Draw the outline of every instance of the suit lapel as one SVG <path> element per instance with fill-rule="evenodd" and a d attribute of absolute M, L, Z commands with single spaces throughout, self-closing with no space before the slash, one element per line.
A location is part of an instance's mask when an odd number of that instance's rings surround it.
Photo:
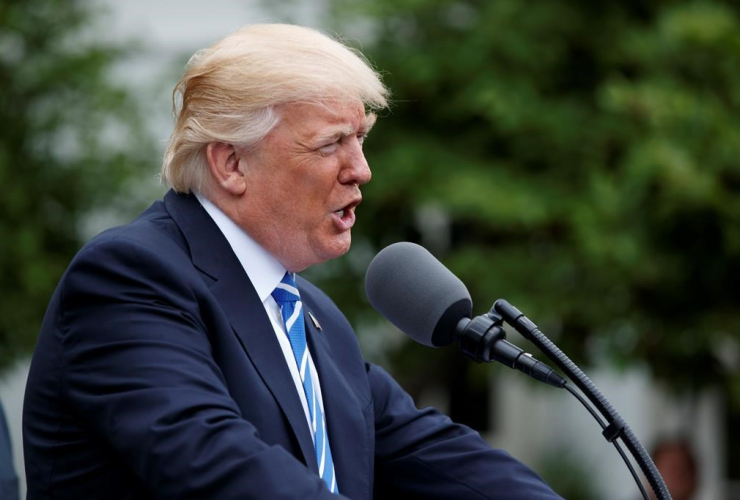
<path fill-rule="evenodd" d="M 352 498 L 366 498 L 370 489 L 370 467 L 366 428 L 361 405 L 336 363 L 331 351 L 331 347 L 327 338 L 332 332 L 318 330 L 308 315 L 310 311 L 321 323 L 321 318 L 313 313 L 302 292 L 301 298 L 304 304 L 307 338 L 313 360 L 319 375 L 331 449 L 340 493 Z"/>
<path fill-rule="evenodd" d="M 319 471 L 312 440 L 303 409 L 287 364 L 282 361 L 284 357 L 272 325 L 256 292 L 233 251 L 216 225 L 194 196 L 177 195 L 171 191 L 165 197 L 165 203 L 170 214 L 177 223 L 190 246 L 193 262 L 196 267 L 216 280 L 211 287 L 212 293 L 225 312 L 240 342 L 265 383 L 277 401 L 287 418 L 300 446 L 304 461 L 310 470 Z"/>
<path fill-rule="evenodd" d="M 310 469 L 318 471 L 318 467 L 312 439 L 306 420 L 305 414 L 288 367 L 273 328 L 265 312 L 263 305 L 240 265 L 231 275 L 223 275 L 212 288 L 213 293 L 225 311 L 243 347 L 285 414 L 298 440 L 305 462 Z"/>

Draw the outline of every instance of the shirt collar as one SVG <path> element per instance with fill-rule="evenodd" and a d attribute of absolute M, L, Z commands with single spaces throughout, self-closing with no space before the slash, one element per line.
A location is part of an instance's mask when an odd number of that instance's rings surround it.
<path fill-rule="evenodd" d="M 265 301 L 280 282 L 285 274 L 286 270 L 282 264 L 262 247 L 212 202 L 200 193 L 194 192 L 196 197 L 206 211 L 216 224 L 228 242 L 253 285 L 261 301 Z"/>

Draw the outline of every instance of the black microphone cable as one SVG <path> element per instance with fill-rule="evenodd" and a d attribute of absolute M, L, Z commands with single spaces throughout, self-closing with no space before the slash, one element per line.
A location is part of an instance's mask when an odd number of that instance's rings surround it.
<path fill-rule="evenodd" d="M 608 426 L 602 419 L 590 403 L 570 384 L 550 367 L 538 361 L 529 354 L 505 340 L 505 334 L 502 326 L 503 317 L 495 311 L 495 305 L 487 314 L 479 316 L 472 319 L 464 318 L 459 321 L 452 336 L 459 344 L 461 350 L 466 357 L 478 363 L 485 362 L 498 361 L 511 368 L 517 369 L 539 381 L 560 389 L 565 389 L 573 395 L 595 419 L 602 429 L 602 433 L 614 446 L 626 465 L 637 485 L 644 499 L 649 500 L 647 493 L 634 468 L 616 438 L 620 436 L 609 439 L 607 430 Z"/>
<path fill-rule="evenodd" d="M 607 427 L 607 426 L 598 414 L 583 396 L 575 389 L 567 383 L 562 387 L 569 392 L 584 406 L 597 422 L 604 431 Z M 643 498 L 649 500 L 648 495 L 636 472 L 621 446 L 615 439 L 612 443 L 615 447 L 617 451 L 622 458 L 639 488 Z"/>
<path fill-rule="evenodd" d="M 530 320 L 523 313 L 503 299 L 499 299 L 494 304 L 493 309 L 503 317 L 504 321 L 510 325 L 524 337 L 535 345 L 561 369 L 588 398 L 600 413 L 604 416 L 608 423 L 602 434 L 609 443 L 621 438 L 645 475 L 658 500 L 671 500 L 671 496 L 664 482 L 651 457 L 630 428 L 595 385 L 577 365 L 572 361 Z"/>

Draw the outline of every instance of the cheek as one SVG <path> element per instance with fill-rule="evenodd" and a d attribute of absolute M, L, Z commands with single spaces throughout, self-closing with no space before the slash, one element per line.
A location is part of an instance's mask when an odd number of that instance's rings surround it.
<path fill-rule="evenodd" d="M 313 192 L 307 191 L 305 189 L 293 196 L 288 196 L 286 200 L 286 211 L 298 220 L 303 220 L 308 221 L 317 219 L 323 210 L 319 199 Z"/>
<path fill-rule="evenodd" d="M 329 178 L 318 179 L 313 175 L 298 187 L 294 198 L 296 203 L 293 210 L 300 211 L 305 211 L 305 216 L 313 218 L 327 215 L 329 210 L 339 201 L 337 195 L 334 191 L 335 182 Z"/>

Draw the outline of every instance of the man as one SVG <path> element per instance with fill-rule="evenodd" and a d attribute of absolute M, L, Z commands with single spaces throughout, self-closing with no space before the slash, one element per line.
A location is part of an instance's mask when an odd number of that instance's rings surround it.
<path fill-rule="evenodd" d="M 178 87 L 181 103 L 161 176 L 174 188 L 131 224 L 104 232 L 86 245 L 72 261 L 50 303 L 31 365 L 24 409 L 25 456 L 30 499 L 71 498 L 328 499 L 340 497 L 363 499 L 401 493 L 407 497 L 454 498 L 547 499 L 558 498 L 534 473 L 502 451 L 494 451 L 474 432 L 429 409 L 421 411 L 383 369 L 364 363 L 349 323 L 326 295 L 293 273 L 348 252 L 361 187 L 371 176 L 361 145 L 375 119 L 370 110 L 386 107 L 386 90 L 377 75 L 357 53 L 313 30 L 288 25 L 257 25 L 238 31 L 192 58 Z"/>

